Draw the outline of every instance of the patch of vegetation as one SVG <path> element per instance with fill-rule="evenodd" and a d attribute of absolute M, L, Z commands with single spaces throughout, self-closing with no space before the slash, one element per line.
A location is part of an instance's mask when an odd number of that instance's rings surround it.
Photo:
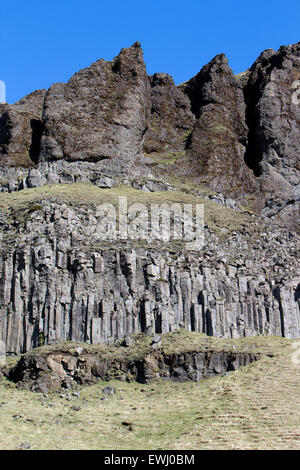
<path fill-rule="evenodd" d="M 180 140 L 184 142 L 189 138 L 193 131 L 193 128 L 192 128 L 190 129 L 189 129 L 184 133 L 180 136 Z"/>
<path fill-rule="evenodd" d="M 105 450 L 124 449 L 160 450 L 229 449 L 299 449 L 299 422 L 300 416 L 299 397 L 300 367 L 291 360 L 295 349 L 290 346 L 296 341 L 277 337 L 256 337 L 234 340 L 211 338 L 200 335 L 199 341 L 205 344 L 204 339 L 230 347 L 239 345 L 244 349 L 272 353 L 274 357 L 264 356 L 259 360 L 227 375 L 197 382 L 176 383 L 168 381 L 157 381 L 147 385 L 131 382 L 109 381 L 115 388 L 116 394 L 103 401 L 102 389 L 109 384 L 102 381 L 94 385 L 78 387 L 79 397 L 67 392 L 51 392 L 47 399 L 36 393 L 20 390 L 13 384 L 4 379 L 0 379 L 1 407 L 0 449 L 17 449 L 22 442 L 29 442 L 32 450 L 45 449 L 101 449 Z M 162 339 L 166 348 L 175 349 L 178 340 L 183 348 L 186 341 L 195 341 L 194 334 L 180 332 L 174 344 L 166 336 Z M 124 426 L 123 422 L 130 423 L 130 427 Z"/>
<path fill-rule="evenodd" d="M 154 153 L 150 154 L 146 154 L 147 157 L 151 158 L 157 163 L 159 163 L 165 165 L 172 165 L 176 163 L 180 158 L 185 156 L 186 154 L 186 150 L 183 150 L 179 151 L 167 154 L 158 154 Z"/>
<path fill-rule="evenodd" d="M 226 127 L 221 125 L 217 125 L 212 128 L 213 131 L 217 133 L 226 133 L 230 132 L 230 129 Z"/>
<path fill-rule="evenodd" d="M 43 210 L 45 208 L 40 204 L 36 204 L 34 205 L 27 210 L 27 214 L 29 215 L 37 211 Z"/>
<path fill-rule="evenodd" d="M 82 347 L 85 353 L 100 357 L 112 364 L 115 362 L 125 361 L 127 362 L 141 359 L 147 355 L 150 349 L 151 338 L 141 332 L 140 334 L 133 335 L 133 344 L 126 348 L 120 347 L 119 342 L 111 346 L 99 345 L 66 341 L 61 341 L 56 344 L 46 345 L 38 347 L 27 353 L 30 356 L 35 355 L 46 356 L 51 353 L 68 353 L 72 355 L 75 353 L 78 347 Z"/>
<path fill-rule="evenodd" d="M 286 341 L 281 338 L 261 336 L 253 337 L 232 339 L 226 338 L 218 338 L 195 332 L 190 332 L 183 329 L 179 329 L 175 332 L 167 333 L 162 335 L 160 348 L 162 352 L 169 354 L 178 354 L 193 351 L 201 351 L 206 350 L 244 352 L 267 355 L 272 352 L 275 346 L 282 345 Z M 83 343 L 68 341 L 60 341 L 55 344 L 40 346 L 25 354 L 29 356 L 35 355 L 42 356 L 46 356 L 51 353 L 65 353 L 74 354 L 79 347 L 83 347 L 84 353 L 94 355 L 108 360 L 108 362 L 121 361 L 131 361 L 141 359 L 147 355 L 151 350 L 150 346 L 152 339 L 144 333 L 132 334 L 133 344 L 125 348 L 120 346 L 120 341 L 110 346 L 95 344 Z"/>
<path fill-rule="evenodd" d="M 4 164 L 9 167 L 18 167 L 30 168 L 34 167 L 34 164 L 29 155 L 29 152 L 25 152 L 23 153 L 12 153 L 5 155 L 1 157 L 1 164 Z"/>
<path fill-rule="evenodd" d="M 221 230 L 224 226 L 228 231 L 236 231 L 243 230 L 246 226 L 249 228 L 252 221 L 251 216 L 246 213 L 241 213 L 225 207 L 214 202 L 191 193 L 188 188 L 192 187 L 187 184 L 178 185 L 174 190 L 168 191 L 146 192 L 141 190 L 137 190 L 127 185 L 122 185 L 109 189 L 98 188 L 90 183 L 75 183 L 73 184 L 65 184 L 47 185 L 39 188 L 27 189 L 21 191 L 9 193 L 0 193 L 0 208 L 5 211 L 18 218 L 23 216 L 25 212 L 39 210 L 44 201 L 56 201 L 63 202 L 76 207 L 89 206 L 94 208 L 98 205 L 105 203 L 118 204 L 120 196 L 128 196 L 128 206 L 136 202 L 145 204 L 148 208 L 152 204 L 172 203 L 192 204 L 195 209 L 196 204 L 204 204 L 204 219 L 207 226 L 218 234 L 221 234 Z"/>
<path fill-rule="evenodd" d="M 19 184 L 22 180 L 23 182 L 24 176 L 24 174 L 20 174 L 19 176 L 18 174 L 17 181 Z"/>

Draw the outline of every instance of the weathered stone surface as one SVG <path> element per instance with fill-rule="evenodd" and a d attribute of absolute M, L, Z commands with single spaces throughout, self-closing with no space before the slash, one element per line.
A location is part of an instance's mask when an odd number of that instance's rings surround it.
<path fill-rule="evenodd" d="M 106 177 L 100 177 L 102 178 L 98 178 L 94 180 L 93 179 L 93 183 L 97 186 L 101 188 L 111 188 L 115 186 L 116 186 L 117 182 L 110 178 Z"/>
<path fill-rule="evenodd" d="M 28 176 L 26 179 L 26 186 L 29 188 L 34 188 L 43 186 L 46 182 L 45 178 L 43 178 L 39 170 L 33 168 L 29 171 Z M 50 182 L 47 177 L 47 183 L 51 182 L 51 175 L 50 177 Z"/>
<path fill-rule="evenodd" d="M 239 337 L 261 334 L 269 334 L 296 337 L 300 336 L 299 290 L 300 278 L 298 258 L 299 254 L 299 236 L 290 232 L 267 226 L 255 232 L 256 221 L 242 232 L 235 232 L 222 243 L 209 229 L 205 231 L 206 248 L 198 253 L 171 250 L 160 243 L 156 248 L 111 244 L 103 248 L 97 236 L 103 223 L 96 209 L 85 207 L 76 208 L 53 202 L 44 202 L 44 209 L 39 206 L 22 222 L 9 223 L 2 221 L 3 236 L 0 263 L 1 286 L 0 295 L 0 340 L 4 341 L 7 353 L 25 352 L 38 345 L 40 336 L 46 344 L 61 338 L 96 344 L 111 344 L 129 334 L 149 331 L 151 335 L 169 332 L 181 327 L 214 336 Z"/>
<path fill-rule="evenodd" d="M 132 188 L 142 190 L 148 192 L 162 191 L 166 191 L 172 188 L 170 185 L 162 182 L 156 181 L 147 181 L 143 183 L 144 182 L 133 181 L 132 184 Z"/>
<path fill-rule="evenodd" d="M 203 67 L 199 74 L 182 86 L 183 91 L 190 97 L 192 109 L 197 119 L 195 126 L 191 135 L 188 147 L 188 156 L 191 165 L 185 165 L 188 171 L 192 171 L 192 175 L 199 181 L 203 181 L 211 188 L 226 194 L 230 193 L 234 198 L 244 194 L 255 192 L 257 185 L 256 181 L 244 160 L 247 142 L 248 130 L 245 119 L 245 106 L 242 88 L 234 76 L 232 71 L 228 65 L 228 61 L 224 54 L 219 54 L 209 64 Z"/>
<path fill-rule="evenodd" d="M 38 161 L 40 150 L 40 138 L 42 131 L 42 117 L 43 103 L 46 90 L 39 90 L 34 92 L 12 105 L 4 104 L 0 105 L 0 165 L 11 166 L 17 166 L 26 167 L 31 166 Z"/>
<path fill-rule="evenodd" d="M 41 144 L 41 160 L 80 160 L 94 162 L 113 158 L 115 165 L 134 161 L 135 157 L 141 153 L 143 136 L 148 125 L 150 109 L 150 86 L 143 59 L 143 54 L 140 46 L 136 42 L 131 48 L 123 49 L 117 57 L 110 63 L 100 59 L 89 67 L 75 74 L 67 84 L 55 84 L 47 92 L 43 114 L 43 119 L 45 126 Z"/>
<path fill-rule="evenodd" d="M 185 148 L 186 141 L 194 126 L 195 118 L 191 110 L 190 101 L 179 88 L 175 86 L 173 78 L 166 74 L 156 74 L 150 77 L 151 89 L 151 115 L 148 129 L 145 135 L 144 146 L 144 150 L 146 154 L 156 153 L 162 154 L 179 151 Z"/>
<path fill-rule="evenodd" d="M 142 383 L 148 383 L 157 379 L 165 379 L 177 382 L 190 381 L 196 381 L 218 375 L 223 375 L 231 371 L 235 370 L 259 359 L 261 355 L 242 352 L 234 352 L 224 351 L 218 352 L 210 351 L 167 354 L 161 351 L 150 352 L 140 359 L 130 360 L 122 359 L 114 361 L 114 372 L 108 372 L 108 366 L 105 360 L 91 354 L 86 354 L 79 359 L 65 352 L 52 354 L 50 352 L 47 356 L 35 355 L 23 356 L 15 368 L 10 371 L 9 377 L 17 383 L 19 387 L 28 389 L 46 395 L 49 391 L 61 387 L 66 388 L 65 384 L 68 383 L 70 388 L 80 385 L 94 383 L 100 380 L 115 378 L 131 381 L 136 380 Z M 107 397 L 116 394 L 115 387 L 108 385 L 102 389 L 102 394 Z M 103 366 L 101 371 L 97 368 L 95 364 Z"/>
<path fill-rule="evenodd" d="M 247 150 L 246 160 L 258 178 L 261 188 L 261 194 L 264 199 L 263 204 L 265 208 L 262 212 L 268 215 L 278 214 L 284 220 L 285 212 L 291 226 L 296 227 L 299 223 L 300 173 L 300 101 L 297 97 L 300 85 L 300 43 L 286 47 L 282 46 L 277 52 L 271 49 L 264 51 L 250 69 L 249 79 L 245 87 L 245 98 L 247 105 L 247 123 L 249 127 L 249 142 Z"/>
<path fill-rule="evenodd" d="M 106 387 L 102 390 L 102 393 L 105 395 L 114 395 L 115 393 L 115 387 L 111 386 L 108 386 Z"/>
<path fill-rule="evenodd" d="M 111 188 L 122 183 L 147 192 L 168 191 L 180 175 L 186 178 L 185 195 L 190 192 L 241 212 L 241 204 L 261 214 L 262 218 L 253 216 L 253 224 L 223 240 L 206 226 L 205 238 L 207 246 L 203 252 L 193 255 L 177 248 L 150 247 L 113 243 L 104 246 L 99 236 L 102 220 L 95 208 L 83 204 L 76 208 L 47 200 L 13 216 L 13 208 L 1 209 L 0 298 L 0 340 L 5 342 L 7 352 L 18 353 L 29 350 L 42 340 L 49 344 L 61 338 L 94 343 L 111 344 L 131 333 L 143 331 L 150 336 L 182 328 L 217 336 L 238 337 L 260 334 L 272 334 L 299 337 L 299 237 L 291 230 L 299 230 L 299 95 L 300 65 L 299 44 L 265 51 L 247 72 L 234 77 L 223 54 L 217 56 L 188 82 L 176 87 L 171 77 L 165 74 L 147 75 L 140 45 L 136 44 L 124 50 L 111 62 L 100 60 L 76 74 L 65 84 L 55 84 L 48 91 L 40 90 L 11 105 L 0 105 L 0 190 L 7 192 L 35 188 L 48 184 L 90 182 L 102 188 Z M 280 230 L 273 222 L 285 225 L 289 230 Z M 93 364 L 94 370 L 102 371 L 102 365 Z M 190 181 L 202 184 L 190 187 Z"/>
<path fill-rule="evenodd" d="M 187 83 L 176 86 L 169 75 L 160 72 L 148 78 L 139 42 L 124 50 L 111 62 L 100 60 L 76 74 L 65 84 L 55 84 L 48 91 L 38 90 L 13 105 L 0 105 L 0 190 L 9 192 L 27 188 L 28 167 L 36 164 L 41 176 L 39 184 L 70 183 L 78 181 L 91 181 L 102 187 L 110 187 L 120 178 L 129 178 L 131 183 L 140 179 L 167 184 L 175 177 L 182 176 L 194 182 L 200 182 L 228 199 L 233 199 L 293 230 L 299 230 L 299 91 L 300 85 L 299 44 L 281 47 L 278 52 L 271 50 L 264 51 L 248 72 L 234 76 L 223 53 L 218 55 Z M 149 190 L 146 184 L 140 183 L 145 191 Z"/>

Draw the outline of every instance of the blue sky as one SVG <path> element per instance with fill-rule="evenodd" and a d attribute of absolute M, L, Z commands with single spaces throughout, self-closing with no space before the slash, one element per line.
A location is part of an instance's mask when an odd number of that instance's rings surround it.
<path fill-rule="evenodd" d="M 234 1 L 166 0 L 151 0 L 145 1 L 127 0 L 110 2 L 106 0 L 46 0 L 42 2 L 35 0 L 1 0 L 0 11 L 1 26 L 0 31 L 1 56 L 0 65 L 0 80 L 5 80 L 7 93 L 7 102 L 11 103 L 36 89 L 47 88 L 53 83 L 66 81 L 76 72 L 100 58 L 111 60 L 117 55 L 122 47 L 128 47 L 137 40 L 141 42 L 148 73 L 165 72 L 171 74 L 177 84 L 189 79 L 217 54 L 223 52 L 227 55 L 231 66 L 236 74 L 250 67 L 262 50 L 269 48 L 277 49 L 282 45 L 286 45 L 300 41 L 299 27 L 300 7 L 300 0 L 271 0 Z"/>

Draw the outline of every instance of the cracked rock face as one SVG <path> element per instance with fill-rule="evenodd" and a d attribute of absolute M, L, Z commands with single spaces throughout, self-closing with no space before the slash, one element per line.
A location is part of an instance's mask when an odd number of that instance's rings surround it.
<path fill-rule="evenodd" d="M 0 302 L 0 338 L 5 342 L 7 352 L 18 353 L 27 351 L 38 345 L 41 335 L 45 344 L 61 339 L 98 344 L 112 344 L 117 340 L 134 333 L 161 334 L 181 328 L 214 336 L 234 338 L 261 334 L 300 337 L 300 277 L 299 266 L 295 261 L 299 247 L 299 238 L 289 232 L 273 228 L 271 233 L 259 230 L 253 234 L 250 227 L 242 233 L 236 232 L 223 243 L 207 230 L 205 251 L 194 253 L 165 248 L 160 244 L 155 248 L 111 244 L 104 248 L 98 239 L 98 228 L 103 222 L 100 214 L 92 208 L 73 208 L 54 202 L 35 207 L 35 211 L 22 222 L 4 222 L 0 267 L 1 279 Z"/>
<path fill-rule="evenodd" d="M 191 161 L 192 173 L 201 181 L 205 181 L 211 188 L 236 197 L 242 193 L 254 192 L 257 187 L 256 181 L 244 160 L 247 142 L 248 128 L 245 121 L 245 106 L 242 88 L 228 65 L 228 61 L 223 53 L 217 56 L 184 86 L 184 91 L 190 98 L 197 121 L 193 130 L 188 147 L 188 155 Z"/>
<path fill-rule="evenodd" d="M 47 90 L 38 90 L 25 97 L 13 105 L 0 105 L 0 165 L 9 166 L 31 166 L 38 160 L 40 151 L 40 139 L 42 131 L 42 114 L 44 98 Z"/>
<path fill-rule="evenodd" d="M 150 87 L 140 46 L 136 43 L 131 48 L 123 49 L 117 57 L 111 62 L 99 60 L 86 69 L 82 70 L 74 75 L 67 84 L 56 84 L 51 87 L 46 95 L 43 116 L 45 127 L 41 144 L 41 160 L 81 160 L 93 162 L 109 159 L 123 161 L 134 161 L 135 157 L 141 153 L 143 136 L 149 120 L 150 98 Z"/>
<path fill-rule="evenodd" d="M 140 43 L 135 43 L 132 47 L 126 48 L 111 62 L 100 60 L 75 74 L 67 83 L 54 84 L 48 91 L 42 90 L 33 93 L 13 105 L 0 105 L 0 188 L 4 191 L 12 191 L 25 188 L 15 179 L 28 176 L 28 167 L 35 166 L 41 175 L 40 184 L 59 182 L 75 182 L 78 175 L 86 181 L 94 181 L 103 178 L 163 178 L 166 184 L 170 178 L 184 177 L 191 181 L 204 184 L 210 189 L 235 199 L 244 205 L 251 199 L 251 209 L 292 229 L 299 229 L 299 113 L 300 106 L 299 91 L 300 85 L 299 44 L 283 46 L 276 52 L 272 50 L 264 51 L 249 70 L 235 77 L 224 54 L 219 54 L 194 77 L 177 87 L 169 75 L 162 73 L 147 76 Z"/>
<path fill-rule="evenodd" d="M 300 168 L 300 101 L 297 97 L 297 91 L 300 87 L 300 43 L 288 47 L 282 46 L 278 52 L 271 50 L 264 51 L 251 68 L 249 79 L 245 88 L 245 96 L 248 107 L 247 118 L 249 129 L 249 144 L 247 152 L 247 161 L 257 175 L 266 203 L 265 214 L 273 214 L 283 208 L 292 226 L 296 226 L 295 222 L 299 222 Z M 293 213 L 289 214 L 292 202 L 294 204 Z"/>
<path fill-rule="evenodd" d="M 141 359 L 132 360 L 120 359 L 113 362 L 114 372 L 109 372 L 113 365 L 106 360 L 91 354 L 82 354 L 77 357 L 69 353 L 63 352 L 51 353 L 46 356 L 29 354 L 22 357 L 18 364 L 10 373 L 10 378 L 17 382 L 19 388 L 28 389 L 45 394 L 49 391 L 59 387 L 70 389 L 78 384 L 91 384 L 101 380 L 107 380 L 114 378 L 130 381 L 135 380 L 141 383 L 148 383 L 156 379 L 168 379 L 176 382 L 191 381 L 197 381 L 236 370 L 252 362 L 259 360 L 260 355 L 256 354 L 223 351 L 219 352 L 205 351 L 173 354 L 166 354 L 162 352 L 150 352 Z M 116 392 L 113 386 L 103 388 L 102 394 L 107 395 L 112 395 Z"/>
<path fill-rule="evenodd" d="M 54 84 L 49 90 L 38 90 L 12 105 L 0 105 L 0 192 L 24 191 L 24 200 L 31 201 L 30 193 L 42 194 L 42 199 L 30 207 L 13 206 L 14 195 L 1 195 L 0 235 L 0 339 L 5 342 L 7 352 L 19 353 L 37 346 L 40 336 L 47 344 L 59 338 L 108 344 L 133 333 L 143 332 L 158 334 L 183 328 L 216 336 L 237 337 L 264 333 L 299 338 L 299 232 L 300 91 L 300 44 L 264 51 L 249 70 L 235 77 L 223 53 L 218 55 L 187 83 L 176 86 L 169 75 L 162 73 L 147 75 L 140 43 L 124 50 L 111 62 L 100 60 L 75 74 L 67 83 Z M 150 193 L 167 191 L 174 190 L 174 201 L 192 194 L 216 204 L 209 214 L 211 225 L 206 225 L 204 251 L 193 255 L 182 248 L 114 243 L 102 245 L 97 234 L 103 224 L 100 213 L 88 202 L 66 203 L 62 193 L 67 189 L 61 183 L 91 183 L 104 191 L 119 191 L 121 185 Z M 236 231 L 213 223 L 220 204 L 240 215 L 248 210 L 249 222 Z M 83 185 L 75 188 L 88 192 L 93 186 Z M 38 187 L 55 184 L 59 186 L 39 191 Z"/>
<path fill-rule="evenodd" d="M 190 100 L 179 88 L 175 86 L 173 78 L 166 74 L 156 74 L 150 77 L 151 89 L 151 115 L 148 129 L 145 136 L 144 147 L 144 151 L 148 154 L 154 153 L 161 154 L 166 154 L 178 151 L 185 150 L 185 143 L 189 134 L 190 134 L 195 122 L 195 118 L 191 110 Z"/>

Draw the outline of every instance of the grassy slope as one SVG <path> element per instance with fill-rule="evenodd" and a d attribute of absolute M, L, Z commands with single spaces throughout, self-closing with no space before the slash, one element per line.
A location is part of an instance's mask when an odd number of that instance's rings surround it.
<path fill-rule="evenodd" d="M 207 199 L 186 193 L 187 188 L 183 185 L 171 191 L 151 192 L 147 192 L 140 190 L 136 190 L 129 186 L 121 185 L 111 189 L 101 189 L 89 183 L 75 183 L 73 184 L 61 184 L 49 186 L 44 186 L 40 188 L 28 189 L 11 193 L 0 193 L 0 208 L 8 214 L 14 215 L 20 218 L 40 209 L 40 205 L 46 200 L 59 200 L 73 206 L 98 205 L 105 203 L 117 204 L 120 196 L 127 196 L 128 200 L 128 206 L 136 202 L 142 203 L 146 205 L 168 203 L 193 204 L 194 209 L 196 204 L 204 204 L 204 216 L 205 222 L 210 228 L 218 233 L 222 227 L 230 231 L 241 230 L 254 220 L 247 212 L 237 212 Z M 202 194 L 206 194 L 205 189 Z"/>
<path fill-rule="evenodd" d="M 240 340 L 238 349 L 263 351 L 274 354 L 273 358 L 265 356 L 258 361 L 228 375 L 192 383 L 159 382 L 146 385 L 113 381 L 118 393 L 106 401 L 101 401 L 102 389 L 108 382 L 100 382 L 96 385 L 80 388 L 80 398 L 72 396 L 70 401 L 60 397 L 58 392 L 53 393 L 46 399 L 35 393 L 18 390 L 4 379 L 0 383 L 0 402 L 6 402 L 0 409 L 0 449 L 15 449 L 23 442 L 29 442 L 33 449 L 227 449 L 300 449 L 300 396 L 300 365 L 291 359 L 296 350 L 291 346 L 296 343 L 300 349 L 300 342 L 274 337 L 257 337 Z M 71 410 L 71 406 L 80 406 L 80 411 Z M 126 427 L 122 422 L 132 423 Z"/>

